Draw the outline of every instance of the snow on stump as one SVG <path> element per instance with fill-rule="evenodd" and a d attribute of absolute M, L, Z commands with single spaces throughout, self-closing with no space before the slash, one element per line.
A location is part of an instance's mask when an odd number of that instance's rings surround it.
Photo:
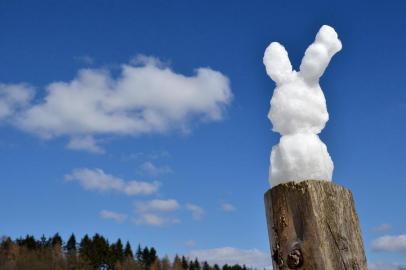
<path fill-rule="evenodd" d="M 264 195 L 269 236 L 271 245 L 273 264 L 273 270 L 297 269 L 308 270 L 367 270 L 367 265 L 358 220 L 351 191 L 341 186 L 325 181 L 308 180 L 300 182 L 291 182 L 280 184 L 267 191 Z"/>

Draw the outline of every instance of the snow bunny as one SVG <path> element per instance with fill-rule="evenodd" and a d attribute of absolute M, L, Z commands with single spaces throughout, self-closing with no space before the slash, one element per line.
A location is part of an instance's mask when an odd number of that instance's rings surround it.
<path fill-rule="evenodd" d="M 285 48 L 277 42 L 272 42 L 265 51 L 263 61 L 266 67 L 266 72 L 276 84 L 270 104 L 271 105 L 268 117 L 272 123 L 274 131 L 281 134 L 280 142 L 272 148 L 269 178 L 270 184 L 273 186 L 290 181 L 317 180 L 332 181 L 333 163 L 327 151 L 326 145 L 320 140 L 318 135 L 324 127 L 329 117 L 327 110 L 325 98 L 319 84 L 319 79 L 324 72 L 334 54 L 341 50 L 342 46 L 333 27 L 323 25 L 316 36 L 315 40 L 307 49 L 300 65 L 300 71 L 293 70 Z"/>

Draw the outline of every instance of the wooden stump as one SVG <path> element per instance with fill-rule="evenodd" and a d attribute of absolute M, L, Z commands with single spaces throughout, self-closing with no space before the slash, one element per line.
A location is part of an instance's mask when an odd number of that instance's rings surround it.
<path fill-rule="evenodd" d="M 351 191 L 345 188 L 330 182 L 309 180 L 298 183 L 293 182 L 277 185 L 264 194 L 269 237 L 271 245 L 273 264 L 273 270 L 297 269 L 308 270 L 367 270 L 367 265 L 358 220 Z"/>

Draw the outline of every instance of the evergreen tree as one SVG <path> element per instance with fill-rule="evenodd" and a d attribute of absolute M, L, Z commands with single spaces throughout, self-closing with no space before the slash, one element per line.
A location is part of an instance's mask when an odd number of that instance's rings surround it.
<path fill-rule="evenodd" d="M 72 233 L 67 242 L 65 246 L 66 252 L 67 250 L 66 257 L 67 265 L 68 269 L 72 270 L 77 269 L 78 265 L 77 251 L 76 240 L 76 239 L 73 233 Z"/>
<path fill-rule="evenodd" d="M 169 258 L 166 255 L 161 261 L 160 265 L 160 269 L 163 270 L 170 270 L 171 267 Z"/>
<path fill-rule="evenodd" d="M 183 270 L 182 262 L 178 255 L 176 255 L 173 262 L 172 266 L 172 270 Z"/>
<path fill-rule="evenodd" d="M 125 246 L 124 253 L 124 257 L 127 258 L 133 258 L 133 254 L 130 243 L 128 242 L 130 241 L 127 241 Z"/>
<path fill-rule="evenodd" d="M 26 236 L 24 239 L 21 239 L 21 238 L 17 240 L 17 244 L 20 246 L 24 247 L 31 250 L 35 250 L 37 247 L 37 243 L 34 237 L 35 236 L 27 235 Z"/>
<path fill-rule="evenodd" d="M 144 247 L 143 251 L 142 249 L 141 261 L 140 261 L 142 265 L 143 265 L 145 269 L 148 269 L 149 263 L 149 249 L 148 247 Z"/>
<path fill-rule="evenodd" d="M 50 246 L 50 240 L 46 238 L 44 234 L 43 234 L 40 239 L 38 243 L 38 246 L 42 248 L 46 248 Z"/>
<path fill-rule="evenodd" d="M 182 266 L 183 270 L 188 270 L 189 266 L 189 264 L 187 260 L 183 255 L 182 257 Z"/>
<path fill-rule="evenodd" d="M 141 265 L 142 261 L 143 255 L 140 244 L 139 243 L 137 248 L 136 255 L 136 259 Z"/>
<path fill-rule="evenodd" d="M 76 239 L 73 233 L 72 233 L 68 240 L 66 245 L 65 248 L 68 252 L 71 251 L 76 253 L 77 249 L 76 244 Z"/>
<path fill-rule="evenodd" d="M 121 241 L 119 238 L 116 243 L 111 244 L 110 249 L 110 255 L 111 263 L 110 261 L 109 265 L 115 265 L 123 262 L 124 258 L 123 246 Z"/>
<path fill-rule="evenodd" d="M 152 247 L 150 250 L 148 258 L 148 261 L 149 265 L 150 265 L 156 261 L 158 259 L 156 250 L 154 250 L 156 249 Z"/>
<path fill-rule="evenodd" d="M 90 256 L 90 261 L 92 266 L 96 269 L 101 269 L 99 268 L 105 269 L 106 267 L 107 269 L 110 264 L 110 247 L 107 240 L 102 236 L 97 233 L 93 236 L 91 243 Z"/>
<path fill-rule="evenodd" d="M 142 250 L 141 263 L 144 267 L 144 269 L 148 270 L 153 263 L 154 263 L 157 258 L 156 254 L 156 250 L 152 247 L 150 250 L 148 247 L 146 247 Z"/>
<path fill-rule="evenodd" d="M 192 262 L 194 261 L 190 261 L 189 263 L 189 267 L 188 270 L 196 270 L 195 267 L 194 263 Z"/>
<path fill-rule="evenodd" d="M 247 270 L 248 268 L 244 265 L 230 265 L 226 264 L 221 268 L 215 263 L 212 268 L 206 261 L 199 263 L 197 258 L 189 261 L 186 257 L 176 255 L 172 265 L 167 256 L 160 260 L 155 249 L 146 247 L 142 249 L 139 244 L 136 253 L 137 262 L 133 258 L 133 253 L 129 242 L 127 241 L 124 249 L 120 238 L 110 246 L 106 238 L 96 233 L 91 240 L 87 234 L 82 238 L 78 247 L 74 234 L 70 236 L 64 247 L 65 254 L 62 253 L 61 245 L 63 241 L 59 234 L 56 234 L 52 237 L 47 239 L 43 234 L 38 241 L 32 236 L 28 235 L 24 238 L 19 238 L 14 241 L 10 238 L 4 237 L 0 239 L 0 269 L 31 269 L 78 270 L 187 270 Z"/>
<path fill-rule="evenodd" d="M 79 256 L 81 260 L 81 263 L 84 264 L 90 263 L 91 259 L 90 260 L 91 254 L 91 248 L 92 242 L 88 235 L 86 234 L 81 240 L 80 244 L 79 245 Z"/>
<path fill-rule="evenodd" d="M 207 262 L 208 261 L 204 261 L 203 265 L 202 270 L 211 270 L 211 268 Z"/>
<path fill-rule="evenodd" d="M 53 237 L 52 236 L 51 243 L 52 247 L 62 247 L 62 243 L 63 241 L 61 237 L 57 232 Z"/>
<path fill-rule="evenodd" d="M 123 246 L 120 238 L 119 238 L 116 243 L 116 248 L 115 253 L 116 251 L 116 256 L 120 262 L 122 262 L 124 258 L 124 255 Z"/>
<path fill-rule="evenodd" d="M 197 258 L 196 257 L 193 263 L 194 267 L 195 270 L 200 270 L 201 269 L 200 264 Z"/>

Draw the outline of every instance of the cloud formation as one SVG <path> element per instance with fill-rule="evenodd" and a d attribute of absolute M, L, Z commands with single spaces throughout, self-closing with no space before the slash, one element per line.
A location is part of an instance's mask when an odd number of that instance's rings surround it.
<path fill-rule="evenodd" d="M 67 136 L 71 139 L 68 148 L 78 150 L 88 150 L 92 152 L 101 152 L 90 136 L 107 135 L 139 135 L 153 133 L 164 133 L 172 130 L 189 131 L 191 127 L 190 123 L 214 121 L 220 121 L 223 117 L 225 107 L 231 102 L 232 96 L 228 78 L 220 72 L 207 68 L 198 68 L 193 76 L 186 76 L 175 72 L 156 59 L 144 56 L 131 64 L 123 64 L 119 76 L 113 76 L 108 70 L 96 69 L 81 69 L 75 78 L 70 81 L 53 82 L 46 87 L 46 96 L 35 104 L 28 104 L 32 97 L 32 91 L 30 87 L 25 85 L 0 85 L 0 119 L 11 115 L 16 126 L 28 132 L 36 134 L 43 138 L 51 138 L 59 136 Z"/>
<path fill-rule="evenodd" d="M 142 213 L 134 219 L 134 223 L 138 225 L 145 225 L 158 226 L 162 226 L 166 224 L 176 224 L 180 223 L 180 220 L 176 218 L 170 217 L 164 217 L 164 216 L 152 213 Z"/>
<path fill-rule="evenodd" d="M 406 265 L 397 263 L 389 262 L 370 262 L 372 263 L 368 263 L 368 269 L 371 270 L 406 270 Z"/>
<path fill-rule="evenodd" d="M 172 199 L 163 200 L 159 199 L 155 199 L 150 201 L 142 202 L 136 202 L 135 205 L 136 211 L 145 213 L 146 212 L 169 212 L 177 210 L 180 206 L 179 204 L 176 200 Z"/>
<path fill-rule="evenodd" d="M 134 181 L 136 180 L 128 181 L 124 181 L 123 179 L 107 174 L 101 169 L 93 169 L 83 168 L 74 170 L 69 174 L 65 175 L 65 180 L 74 182 L 75 181 L 79 183 L 84 189 L 104 192 L 109 191 L 113 191 L 131 196 L 134 195 L 147 195 L 152 194 L 157 192 L 159 188 L 159 182 L 152 182 Z"/>
<path fill-rule="evenodd" d="M 203 208 L 197 205 L 189 203 L 186 204 L 186 209 L 190 211 L 192 215 L 192 218 L 196 220 L 201 220 L 203 218 L 204 212 Z"/>
<path fill-rule="evenodd" d="M 216 264 L 220 265 L 227 264 L 231 265 L 235 264 L 246 265 L 247 267 L 259 269 L 265 269 L 272 270 L 272 263 L 270 254 L 261 251 L 257 249 L 249 249 L 247 250 L 230 247 L 221 247 L 223 248 L 218 248 L 202 250 L 194 250 L 189 253 L 190 258 L 197 258 L 201 261 L 206 261 L 211 264 Z"/>
<path fill-rule="evenodd" d="M 91 136 L 83 136 L 81 137 L 72 137 L 66 147 L 69 149 L 74 150 L 84 150 L 93 153 L 98 154 L 102 154 L 105 152 L 97 143 L 95 139 Z"/>
<path fill-rule="evenodd" d="M 175 200 L 171 199 L 164 200 L 158 199 L 148 201 L 140 202 L 135 202 L 135 211 L 137 215 L 134 219 L 134 222 L 139 225 L 143 225 L 160 226 L 167 224 L 173 224 L 180 223 L 179 219 L 162 214 L 167 213 L 175 211 L 179 209 L 180 207 L 179 203 Z"/>
<path fill-rule="evenodd" d="M 0 120 L 3 120 L 9 117 L 13 117 L 17 110 L 23 109 L 27 107 L 33 98 L 34 94 L 34 88 L 26 84 L 4 84 L 0 83 Z"/>
<path fill-rule="evenodd" d="M 170 166 L 166 165 L 159 166 L 149 161 L 145 161 L 140 167 L 142 171 L 149 175 L 157 177 L 158 176 L 168 174 L 173 172 Z"/>
<path fill-rule="evenodd" d="M 127 215 L 125 214 L 119 213 L 112 211 L 107 210 L 103 210 L 99 212 L 100 217 L 104 219 L 109 219 L 114 221 L 118 223 L 122 223 L 127 219 Z"/>
<path fill-rule="evenodd" d="M 389 235 L 383 236 L 376 239 L 372 242 L 372 248 L 374 251 L 395 252 L 406 254 L 406 234 L 404 235 L 397 235 L 393 236 Z"/>

